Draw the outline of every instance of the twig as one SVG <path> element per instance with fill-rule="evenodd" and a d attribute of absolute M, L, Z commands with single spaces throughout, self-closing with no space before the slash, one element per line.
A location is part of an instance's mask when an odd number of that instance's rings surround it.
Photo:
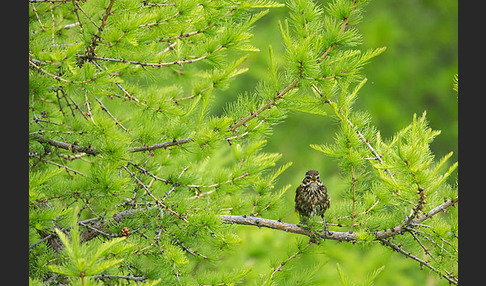
<path fill-rule="evenodd" d="M 181 241 L 177 240 L 176 239 L 176 244 L 178 245 L 184 250 L 190 254 L 194 256 L 199 256 L 205 259 L 208 259 L 208 257 L 196 251 L 192 250 L 189 248 L 183 245 Z"/>
<path fill-rule="evenodd" d="M 413 231 L 410 231 L 410 233 L 413 237 L 416 242 L 417 240 L 417 243 L 421 246 L 425 253 L 426 254 L 430 256 L 431 258 L 435 260 L 435 258 L 430 252 L 428 248 L 424 245 L 423 244 L 414 233 Z"/>
<path fill-rule="evenodd" d="M 300 249 L 284 261 L 280 263 L 277 267 L 273 268 L 273 270 L 268 280 L 265 280 L 263 284 L 261 285 L 270 285 L 270 280 L 271 282 L 274 276 L 277 272 L 282 271 L 282 267 L 291 260 L 298 256 L 298 255 L 302 254 L 304 250 L 308 247 L 309 247 L 310 243 L 309 243 L 306 245 L 301 249 Z"/>
<path fill-rule="evenodd" d="M 121 127 L 124 131 L 128 132 L 128 129 L 123 126 L 119 120 L 112 115 L 109 111 L 97 97 L 95 97 L 96 101 L 100 104 L 101 109 L 107 113 L 115 122 L 115 124 Z"/>
<path fill-rule="evenodd" d="M 154 145 L 145 146 L 133 147 L 128 150 L 131 152 L 151 151 L 162 148 L 165 148 L 178 145 L 182 145 L 182 144 L 194 141 L 192 138 L 187 138 L 185 139 L 175 140 L 167 142 L 154 144 Z"/>
<path fill-rule="evenodd" d="M 50 3 L 50 7 L 49 8 L 52 20 L 52 28 L 51 39 L 53 46 L 55 43 L 55 39 L 56 25 L 55 18 L 53 10 L 54 10 L 54 4 L 52 3 Z"/>
<path fill-rule="evenodd" d="M 149 278 L 146 276 L 136 277 L 138 276 L 124 275 L 114 275 L 104 274 L 100 274 L 98 275 L 94 275 L 90 277 L 95 278 L 97 278 L 103 280 L 107 278 L 110 279 L 124 279 L 134 281 L 143 281 Z"/>
<path fill-rule="evenodd" d="M 356 1 L 353 1 L 353 5 L 349 13 L 348 17 L 345 17 L 342 22 L 341 27 L 337 35 L 337 39 L 338 38 L 342 35 L 349 23 L 349 16 L 353 11 L 358 1 L 354 0 Z M 335 41 L 334 43 L 329 46 L 325 51 L 323 55 L 318 59 L 318 63 L 322 62 L 337 44 Z"/>
<path fill-rule="evenodd" d="M 79 14 L 77 12 L 78 9 L 82 12 L 91 23 L 99 30 L 100 28 L 100 26 L 95 23 L 88 14 L 87 14 L 76 0 L 72 0 L 76 10 L 75 11 L 78 18 L 78 20 L 81 24 L 81 22 L 79 18 Z"/>
<path fill-rule="evenodd" d="M 355 178 L 354 169 L 353 165 L 351 164 L 352 185 L 353 189 L 353 202 L 352 206 L 351 223 L 349 232 L 352 233 L 353 231 L 355 215 L 356 196 L 356 185 L 357 179 Z M 349 153 L 350 156 L 351 154 L 351 149 L 348 149 Z"/>
<path fill-rule="evenodd" d="M 384 164 L 384 161 L 382 160 L 382 156 L 378 154 L 376 150 L 371 145 L 369 140 L 367 140 L 364 136 L 355 126 L 349 119 L 346 119 L 347 123 L 349 124 L 351 128 L 355 128 L 355 133 L 359 136 L 360 140 L 364 143 L 375 157 L 373 158 L 377 160 L 382 164 Z M 331 105 L 333 104 L 318 88 L 315 84 L 311 84 L 311 87 L 322 97 L 323 97 L 327 99 L 323 102 Z M 396 182 L 394 176 L 388 168 L 384 170 L 386 171 L 391 178 L 392 179 L 395 184 Z M 394 191 L 398 194 L 399 194 L 399 190 Z M 337 112 L 339 116 L 343 116 L 343 115 Z"/>
<path fill-rule="evenodd" d="M 87 89 L 85 89 L 84 98 L 85 96 L 85 104 L 87 108 L 87 115 L 91 120 L 92 122 L 96 124 L 93 117 L 91 110 L 91 105 L 88 99 L 87 93 Z"/>
<path fill-rule="evenodd" d="M 60 168 L 64 168 L 69 175 L 69 171 L 70 171 L 76 174 L 83 176 L 86 176 L 83 173 L 75 170 L 66 166 L 67 165 L 62 165 L 52 161 L 48 160 L 42 160 L 45 161 L 47 163 L 54 165 Z"/>
<path fill-rule="evenodd" d="M 73 11 L 76 15 L 78 22 L 76 23 L 78 23 L 80 27 L 80 31 L 82 34 L 84 30 L 83 27 L 81 20 L 79 16 L 78 9 L 82 10 L 77 2 L 76 1 L 78 0 L 72 0 L 72 3 L 74 7 Z"/>
<path fill-rule="evenodd" d="M 153 195 L 147 186 L 148 185 L 143 184 L 140 179 L 135 176 L 135 173 L 131 172 L 126 166 L 122 166 L 122 168 L 128 172 L 132 178 L 134 178 L 140 186 L 142 186 L 150 197 L 162 208 L 170 212 L 171 214 L 176 216 L 180 219 L 187 223 L 188 223 L 187 219 L 183 216 L 178 213 L 167 206 Z"/>
<path fill-rule="evenodd" d="M 57 76 L 45 70 L 39 66 L 31 59 L 29 59 L 29 66 L 34 68 L 39 71 L 59 81 L 67 83 L 78 84 L 82 84 L 94 81 L 96 80 L 96 77 L 94 78 L 83 81 L 74 81 L 65 79 L 59 76 Z"/>
<path fill-rule="evenodd" d="M 174 192 L 177 187 L 180 186 L 180 182 L 177 182 L 173 183 L 170 189 L 167 193 L 166 192 L 161 200 L 162 204 L 164 202 L 166 198 L 170 197 L 171 193 Z M 183 174 L 188 168 L 189 167 L 184 167 L 180 174 L 179 174 L 178 178 L 180 178 Z"/>
<path fill-rule="evenodd" d="M 299 78 L 296 78 L 295 80 L 286 87 L 280 92 L 278 92 L 276 97 L 272 100 L 270 100 L 263 106 L 256 111 L 250 114 L 248 117 L 244 118 L 238 122 L 237 122 L 228 129 L 234 131 L 239 127 L 246 124 L 246 123 L 254 118 L 256 118 L 259 114 L 275 105 L 277 101 L 278 100 L 283 98 L 285 94 L 289 92 L 291 90 L 296 87 L 299 81 Z"/>
<path fill-rule="evenodd" d="M 424 206 L 425 202 L 426 196 L 424 192 L 424 189 L 419 186 L 417 182 L 416 182 L 418 189 L 417 193 L 419 194 L 418 201 L 416 205 L 412 207 L 411 213 L 409 217 L 406 220 L 405 225 L 407 225 L 411 223 L 413 219 L 417 217 L 420 211 L 423 211 Z"/>
<path fill-rule="evenodd" d="M 110 0 L 109 4 L 108 5 L 105 9 L 105 13 L 102 18 L 100 26 L 97 26 L 98 30 L 99 31 L 95 34 L 94 34 L 90 44 L 86 49 L 85 54 L 88 58 L 95 55 L 94 51 L 100 39 L 100 35 L 102 32 L 107 23 L 107 19 L 110 14 L 111 16 L 111 10 L 113 6 L 115 0 Z"/>
<path fill-rule="evenodd" d="M 457 285 L 458 283 L 457 278 L 454 277 L 446 274 L 442 274 L 440 270 L 437 269 L 432 266 L 426 261 L 425 261 L 410 253 L 404 250 L 400 247 L 397 245 L 386 239 L 379 239 L 383 244 L 388 246 L 392 248 L 394 250 L 420 263 L 421 266 L 424 265 L 428 268 L 437 273 L 442 277 L 449 281 L 451 283 Z"/>
<path fill-rule="evenodd" d="M 137 164 L 132 162 L 133 161 L 129 161 L 128 163 L 140 170 L 142 174 L 147 174 L 156 180 L 161 181 L 167 184 L 169 183 L 169 180 L 157 177 L 157 176 L 152 173 L 147 169 L 142 167 Z"/>
<path fill-rule="evenodd" d="M 198 185 L 190 184 L 186 185 L 187 187 L 192 188 L 197 188 L 195 189 L 204 188 L 216 188 L 220 186 L 221 185 L 234 182 L 237 180 L 247 177 L 250 174 L 245 172 L 241 175 L 232 179 L 226 181 L 221 183 L 217 183 L 210 185 Z M 199 194 L 198 196 L 195 197 L 199 197 Z"/>
<path fill-rule="evenodd" d="M 191 32 L 189 32 L 183 33 L 177 36 L 169 37 L 158 40 L 160 42 L 171 42 L 178 39 L 180 40 L 184 38 L 206 32 L 204 31 L 215 24 L 210 24 L 212 25 L 209 25 L 203 29 Z"/>
<path fill-rule="evenodd" d="M 412 220 L 412 225 L 414 224 L 418 224 L 430 218 L 440 212 L 444 210 L 448 207 L 450 206 L 454 206 L 458 201 L 458 197 L 455 198 L 451 200 L 445 200 L 444 203 L 434 208 L 427 213 L 428 214 L 423 215 L 416 219 Z"/>
<path fill-rule="evenodd" d="M 84 223 L 85 222 L 79 222 L 77 223 L 88 228 L 105 236 L 105 237 L 112 238 L 117 237 L 120 235 L 115 235 L 107 233 L 101 230 L 89 225 Z"/>
<path fill-rule="evenodd" d="M 33 12 L 34 12 L 39 23 L 41 28 L 41 31 L 45 31 L 45 29 L 43 23 L 41 21 L 34 4 L 32 2 L 36 2 L 38 1 L 33 1 L 29 0 L 30 3 L 31 1 L 31 4 Z"/>
<path fill-rule="evenodd" d="M 139 65 L 143 67 L 159 67 L 170 66 L 174 65 L 183 66 L 183 64 L 192 63 L 196 62 L 201 61 L 207 58 L 211 55 L 223 49 L 223 46 L 220 46 L 210 53 L 208 53 L 205 55 L 191 59 L 176 60 L 169 62 L 161 62 L 153 63 L 137 61 L 129 60 L 114 58 L 108 58 L 108 57 L 80 55 L 79 57 L 88 59 L 93 60 L 99 60 L 113 62 L 127 63 Z"/>
<path fill-rule="evenodd" d="M 183 12 L 179 11 L 173 15 L 168 17 L 168 18 L 163 19 L 156 22 L 144 24 L 139 25 L 138 27 L 150 27 L 155 26 L 168 21 L 182 14 L 182 13 Z"/>

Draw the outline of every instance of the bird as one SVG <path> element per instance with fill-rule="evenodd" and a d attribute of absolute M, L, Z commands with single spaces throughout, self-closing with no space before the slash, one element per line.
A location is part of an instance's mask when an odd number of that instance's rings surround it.
<path fill-rule="evenodd" d="M 329 233 L 324 216 L 324 214 L 330 206 L 330 200 L 326 186 L 322 182 L 320 178 L 318 170 L 308 170 L 301 184 L 297 187 L 295 199 L 295 211 L 300 214 L 302 224 L 307 224 L 307 219 L 312 216 L 321 216 L 323 220 L 325 231 Z"/>

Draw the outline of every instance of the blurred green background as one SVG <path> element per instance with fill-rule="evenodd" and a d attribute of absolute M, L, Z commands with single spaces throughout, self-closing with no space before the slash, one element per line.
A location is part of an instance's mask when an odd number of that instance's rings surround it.
<path fill-rule="evenodd" d="M 431 129 L 443 131 L 430 146 L 438 159 L 450 152 L 455 152 L 448 164 L 458 161 L 458 104 L 457 93 L 452 89 L 454 75 L 458 73 L 458 2 L 450 0 L 373 0 L 365 9 L 362 23 L 357 26 L 363 37 L 363 44 L 357 48 L 363 50 L 386 46 L 387 50 L 364 67 L 363 73 L 369 80 L 361 90 L 354 110 L 366 110 L 372 115 L 372 122 L 380 131 L 383 138 L 390 138 L 393 134 L 411 123 L 413 114 L 421 115 L 426 110 Z M 374 285 L 447 285 L 447 281 L 426 270 L 420 272 L 418 264 L 378 245 L 369 247 L 326 241 L 320 247 L 312 246 L 311 252 L 290 262 L 277 276 L 286 280 L 285 284 L 297 286 L 299 277 L 285 277 L 286 267 L 298 268 L 300 273 L 309 278 L 303 285 L 340 285 L 336 263 L 338 263 L 346 277 L 357 283 L 363 281 L 368 273 L 383 265 L 387 266 L 376 280 Z M 291 112 L 285 122 L 275 127 L 273 135 L 269 137 L 265 151 L 282 153 L 281 165 L 290 161 L 294 163 L 281 177 L 275 189 L 288 184 L 292 184 L 283 201 L 280 217 L 283 221 L 297 223 L 298 219 L 293 210 L 294 191 L 308 169 L 318 169 L 333 199 L 339 199 L 343 190 L 337 165 L 332 159 L 310 148 L 309 144 L 331 143 L 338 126 L 331 118 Z M 244 242 L 220 265 L 229 271 L 238 266 L 242 267 L 253 266 L 253 270 L 247 276 L 249 285 L 260 285 L 271 269 L 297 250 L 296 245 L 301 236 L 276 231 L 241 226 L 237 229 Z M 218 112 L 226 103 L 235 100 L 237 94 L 253 91 L 258 81 L 268 76 L 268 45 L 272 44 L 276 58 L 283 55 L 283 47 L 277 23 L 288 15 L 287 7 L 273 9 L 255 25 L 253 32 L 255 36 L 252 43 L 262 51 L 251 54 L 246 63 L 250 70 L 236 79 L 228 90 L 217 92 L 214 113 Z M 457 171 L 448 181 L 454 183 L 457 177 Z M 324 6 L 328 1 L 316 1 Z M 316 273 L 308 273 L 315 266 Z"/>

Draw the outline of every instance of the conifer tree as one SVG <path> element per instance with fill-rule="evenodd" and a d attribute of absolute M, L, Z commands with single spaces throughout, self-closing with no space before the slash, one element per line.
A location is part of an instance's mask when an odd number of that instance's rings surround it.
<path fill-rule="evenodd" d="M 447 162 L 452 153 L 436 160 L 429 145 L 440 132 L 429 127 L 425 113 L 411 116 L 411 123 L 390 138 L 383 138 L 371 122 L 372 114 L 352 108 L 367 78 L 361 73 L 364 65 L 385 51 L 385 47 L 363 51 L 358 48 L 362 37 L 356 27 L 362 20 L 362 12 L 368 1 L 335 0 L 323 5 L 306 0 L 290 0 L 283 4 L 269 0 L 229 1 L 179 0 L 144 1 L 136 0 L 29 0 L 29 275 L 31 284 L 116 285 L 232 285 L 244 282 L 252 267 L 234 266 L 230 272 L 219 269 L 218 265 L 241 240 L 236 230 L 251 225 L 300 234 L 304 239 L 289 256 L 274 267 L 271 273 L 262 273 L 260 284 L 269 285 L 281 282 L 285 272 L 301 277 L 310 275 L 286 268 L 287 263 L 329 240 L 364 245 L 380 244 L 453 284 L 457 284 L 457 217 L 458 187 L 447 180 L 458 164 Z M 293 163 L 279 161 L 281 154 L 265 152 L 263 148 L 275 125 L 285 120 L 289 111 L 332 117 L 339 126 L 334 142 L 317 143 L 308 147 L 336 160 L 346 186 L 345 199 L 332 204 L 325 216 L 331 232 L 324 232 L 319 218 L 312 219 L 307 227 L 281 221 L 281 213 L 294 208 L 281 204 L 283 196 L 298 186 L 287 185 L 276 189 L 276 181 Z M 270 10 L 289 9 L 288 17 L 278 23 L 286 54 L 277 56 L 270 45 L 267 51 L 269 59 L 268 75 L 251 92 L 235 95 L 236 99 L 217 112 L 212 109 L 217 96 L 232 94 L 231 81 L 249 69 L 245 62 L 250 53 L 260 52 L 251 43 L 253 28 Z M 371 284 L 385 267 L 379 267 L 368 276 Z M 337 268 L 343 285 L 349 280 L 338 264 Z"/>

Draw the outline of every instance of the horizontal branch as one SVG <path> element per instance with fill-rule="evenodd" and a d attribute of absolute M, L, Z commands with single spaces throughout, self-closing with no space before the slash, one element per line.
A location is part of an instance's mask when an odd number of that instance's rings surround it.
<path fill-rule="evenodd" d="M 145 62 L 116 58 L 112 58 L 90 55 L 78 55 L 78 57 L 85 59 L 94 60 L 98 60 L 112 62 L 127 63 L 132 64 L 139 65 L 143 67 L 160 67 L 177 65 L 179 66 L 183 66 L 183 64 L 193 63 L 207 59 L 211 55 L 220 51 L 225 47 L 219 45 L 215 50 L 204 55 L 199 57 L 195 57 L 192 59 L 187 59 L 177 60 L 169 62 Z"/>
<path fill-rule="evenodd" d="M 32 136 L 32 138 L 41 143 L 46 143 L 57 148 L 59 148 L 71 151 L 71 152 L 84 153 L 92 155 L 96 155 L 100 152 L 94 148 L 90 146 L 84 146 L 78 145 L 74 143 L 68 143 L 55 140 L 51 139 L 47 139 L 43 137 L 39 136 Z"/>
<path fill-rule="evenodd" d="M 184 64 L 197 62 L 205 59 L 210 55 L 207 55 L 191 59 L 176 60 L 171 62 L 161 62 L 153 63 L 137 61 L 121 59 L 116 58 L 112 58 L 97 56 L 92 56 L 80 55 L 79 57 L 92 59 L 97 60 L 105 61 L 114 62 L 126 63 L 139 65 L 145 67 L 145 66 L 150 67 L 159 67 L 177 65 L 181 66 Z"/>
<path fill-rule="evenodd" d="M 94 275 L 90 277 L 95 278 L 97 278 L 102 280 L 107 279 L 124 279 L 134 281 L 143 281 L 149 278 L 146 276 L 139 277 L 135 276 L 127 275 L 114 275 L 104 274 L 100 274 L 98 275 Z"/>
<path fill-rule="evenodd" d="M 35 140 L 41 143 L 46 143 L 57 148 L 65 149 L 70 151 L 74 153 L 83 153 L 91 155 L 95 155 L 100 154 L 98 150 L 90 146 L 84 146 L 78 145 L 74 143 L 68 143 L 51 139 L 48 139 L 40 136 L 32 135 L 31 137 Z M 145 146 L 140 146 L 128 148 L 130 152 L 135 152 L 150 151 L 162 148 L 166 148 L 168 147 L 175 146 L 194 141 L 192 138 L 185 138 L 187 139 L 174 140 L 167 142 L 159 143 L 151 145 Z"/>
<path fill-rule="evenodd" d="M 299 225 L 286 223 L 278 221 L 250 216 L 221 215 L 220 217 L 224 223 L 231 224 L 252 225 L 260 228 L 263 227 L 299 234 L 309 236 L 313 241 L 315 238 L 342 241 L 354 242 L 359 241 L 358 234 L 350 232 L 322 231 L 314 231 L 308 228 L 305 228 Z M 459 280 L 456 277 L 446 271 L 444 275 L 442 271 L 429 264 L 428 261 L 423 260 L 412 254 L 404 250 L 399 246 L 387 239 L 388 238 L 398 234 L 402 234 L 410 230 L 405 226 L 397 226 L 393 228 L 375 232 L 374 235 L 376 240 L 391 248 L 399 253 L 420 263 L 421 269 L 424 265 L 429 269 L 437 273 L 451 283 L 457 285 Z M 447 200 L 442 204 L 434 208 L 427 213 L 412 221 L 411 224 L 417 224 L 432 217 L 442 211 L 458 202 L 458 197 L 451 200 Z"/>
<path fill-rule="evenodd" d="M 311 237 L 315 237 L 317 234 L 309 229 L 296 224 L 292 224 L 273 220 L 250 216 L 221 215 L 220 216 L 224 223 L 232 224 L 251 225 L 256 226 L 260 228 L 263 227 L 299 234 Z M 356 233 L 343 232 L 329 231 L 329 233 L 319 232 L 318 237 L 322 239 L 328 239 L 342 241 L 357 241 L 358 237 Z M 458 202 L 458 196 L 454 200 L 447 200 L 442 204 L 436 207 L 424 215 L 412 221 L 412 224 L 417 224 L 427 219 L 432 217 L 441 211 Z M 398 234 L 404 233 L 407 229 L 401 226 L 397 226 L 393 228 L 375 232 L 374 234 L 377 240 L 385 239 Z"/>
<path fill-rule="evenodd" d="M 182 145 L 182 144 L 194 141 L 192 138 L 187 138 L 185 139 L 175 140 L 167 142 L 154 144 L 153 145 L 145 146 L 133 147 L 128 150 L 131 152 L 151 151 L 156 149 L 165 148 L 178 145 Z"/>
<path fill-rule="evenodd" d="M 308 236 L 312 238 L 316 236 L 316 233 L 307 228 L 301 226 L 296 224 L 292 224 L 273 220 L 250 216 L 221 215 L 220 216 L 224 223 L 232 224 L 251 225 L 259 227 L 259 228 L 264 227 Z M 327 233 L 324 232 L 317 234 L 318 238 L 323 239 L 328 239 L 342 241 L 357 241 L 358 239 L 356 233 L 330 231 Z"/>

